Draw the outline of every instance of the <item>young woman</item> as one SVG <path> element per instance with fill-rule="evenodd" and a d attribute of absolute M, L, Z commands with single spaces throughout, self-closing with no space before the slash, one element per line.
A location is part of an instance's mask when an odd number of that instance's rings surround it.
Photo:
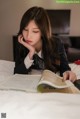
<path fill-rule="evenodd" d="M 49 18 L 45 10 L 41 7 L 33 7 L 29 9 L 24 13 L 24 14 L 21 21 L 20 25 L 20 29 L 18 35 L 18 45 L 19 45 L 17 50 L 18 54 L 16 58 L 15 66 L 14 71 L 14 73 L 26 74 L 31 73 L 34 69 L 38 71 L 38 70 L 41 71 L 45 69 L 48 69 L 56 73 L 56 72 L 60 71 L 60 75 L 63 76 L 64 80 L 70 79 L 73 83 L 76 79 L 76 77 L 75 73 L 72 72 L 68 64 L 68 62 L 63 45 L 60 39 L 54 36 L 52 36 L 50 22 Z"/>

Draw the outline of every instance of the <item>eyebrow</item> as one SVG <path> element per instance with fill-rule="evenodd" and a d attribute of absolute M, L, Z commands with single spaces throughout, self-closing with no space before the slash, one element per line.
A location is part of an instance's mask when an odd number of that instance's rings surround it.
<path fill-rule="evenodd" d="M 33 27 L 33 29 L 40 29 L 37 27 Z M 28 28 L 23 28 L 26 29 Z"/>
<path fill-rule="evenodd" d="M 32 28 L 35 29 L 39 30 L 39 28 Z M 27 30 L 27 28 L 24 28 L 24 30 Z"/>
<path fill-rule="evenodd" d="M 38 28 L 32 28 L 35 29 L 40 29 Z"/>

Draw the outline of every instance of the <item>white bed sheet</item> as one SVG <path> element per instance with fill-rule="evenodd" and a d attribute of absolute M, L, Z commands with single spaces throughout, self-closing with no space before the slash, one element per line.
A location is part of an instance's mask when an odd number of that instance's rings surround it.
<path fill-rule="evenodd" d="M 80 119 L 80 94 L 71 94 L 53 93 L 29 93 L 18 91 L 4 91 L 0 90 L 0 115 L 1 117 L 1 113 L 6 113 L 6 119 Z M 8 77 L 13 75 L 14 63 L 14 62 L 7 61 L 3 60 L 0 60 L 0 82 L 7 79 Z M 80 65 L 70 64 L 71 67 L 73 71 L 77 73 L 78 78 L 80 78 Z"/>
<path fill-rule="evenodd" d="M 80 95 L 78 94 L 69 94 L 53 93 L 28 93 L 16 91 L 0 91 L 0 113 L 4 112 L 5 114 L 6 112 L 6 118 L 9 119 L 80 119 Z"/>

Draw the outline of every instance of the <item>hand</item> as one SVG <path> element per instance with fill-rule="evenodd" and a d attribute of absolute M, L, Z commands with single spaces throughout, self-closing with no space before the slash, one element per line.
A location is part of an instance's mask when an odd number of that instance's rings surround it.
<path fill-rule="evenodd" d="M 18 38 L 18 42 L 20 43 L 29 50 L 29 58 L 32 59 L 33 59 L 33 55 L 35 54 L 35 48 L 34 47 L 30 45 L 26 42 L 23 40 L 23 36 L 21 35 L 19 35 Z"/>
<path fill-rule="evenodd" d="M 76 74 L 74 72 L 70 71 L 65 71 L 63 74 L 63 80 L 68 80 L 68 78 L 71 82 L 75 82 L 73 81 L 77 80 Z"/>

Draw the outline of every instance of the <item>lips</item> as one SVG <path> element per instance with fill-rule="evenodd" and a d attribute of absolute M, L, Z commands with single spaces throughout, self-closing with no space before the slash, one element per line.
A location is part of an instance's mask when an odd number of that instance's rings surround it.
<path fill-rule="evenodd" d="M 25 42 L 30 43 L 33 41 L 28 40 Z"/>

